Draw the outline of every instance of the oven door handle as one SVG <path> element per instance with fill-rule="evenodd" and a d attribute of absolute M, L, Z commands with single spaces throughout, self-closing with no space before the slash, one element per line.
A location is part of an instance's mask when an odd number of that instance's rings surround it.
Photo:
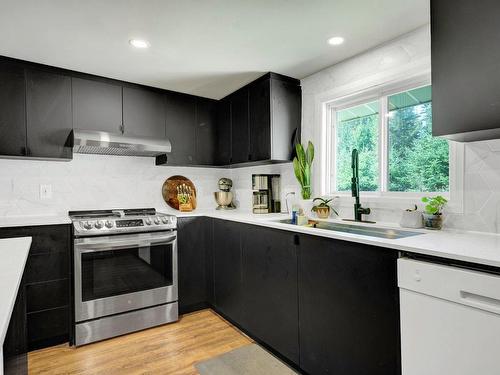
<path fill-rule="evenodd" d="M 140 237 L 134 238 L 123 238 L 109 237 L 104 240 L 102 238 L 97 241 L 88 241 L 80 243 L 75 243 L 75 249 L 80 253 L 86 253 L 107 251 L 125 249 L 133 247 L 145 247 L 159 245 L 163 245 L 171 243 L 176 239 L 176 234 L 171 234 L 169 235 L 165 235 L 154 237 L 148 237 L 144 238 Z"/>

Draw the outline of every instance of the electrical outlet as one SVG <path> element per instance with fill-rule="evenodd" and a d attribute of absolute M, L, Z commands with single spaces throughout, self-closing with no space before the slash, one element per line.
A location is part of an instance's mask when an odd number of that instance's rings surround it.
<path fill-rule="evenodd" d="M 43 200 L 47 200 L 52 199 L 52 185 L 48 184 L 41 184 L 40 187 L 40 199 Z"/>

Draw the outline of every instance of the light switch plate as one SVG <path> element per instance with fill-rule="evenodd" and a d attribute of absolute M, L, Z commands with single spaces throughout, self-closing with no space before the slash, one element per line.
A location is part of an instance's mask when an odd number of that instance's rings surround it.
<path fill-rule="evenodd" d="M 43 200 L 47 200 L 52 199 L 52 185 L 48 184 L 40 184 L 40 199 Z"/>

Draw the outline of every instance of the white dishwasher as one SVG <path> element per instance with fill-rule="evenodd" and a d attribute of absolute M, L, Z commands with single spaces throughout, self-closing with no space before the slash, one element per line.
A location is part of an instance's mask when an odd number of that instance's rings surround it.
<path fill-rule="evenodd" d="M 500 375 L 500 275 L 424 261 L 401 258 L 398 262 L 398 285 L 400 289 L 401 323 L 402 375 Z"/>

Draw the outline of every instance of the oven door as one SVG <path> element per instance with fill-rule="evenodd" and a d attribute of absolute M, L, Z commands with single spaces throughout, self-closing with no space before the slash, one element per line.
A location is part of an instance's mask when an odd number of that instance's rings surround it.
<path fill-rule="evenodd" d="M 178 297 L 177 270 L 177 248 L 176 231 L 171 231 L 84 238 L 75 239 L 74 253 L 75 281 L 75 321 L 79 322 L 119 313 L 176 301 Z"/>

